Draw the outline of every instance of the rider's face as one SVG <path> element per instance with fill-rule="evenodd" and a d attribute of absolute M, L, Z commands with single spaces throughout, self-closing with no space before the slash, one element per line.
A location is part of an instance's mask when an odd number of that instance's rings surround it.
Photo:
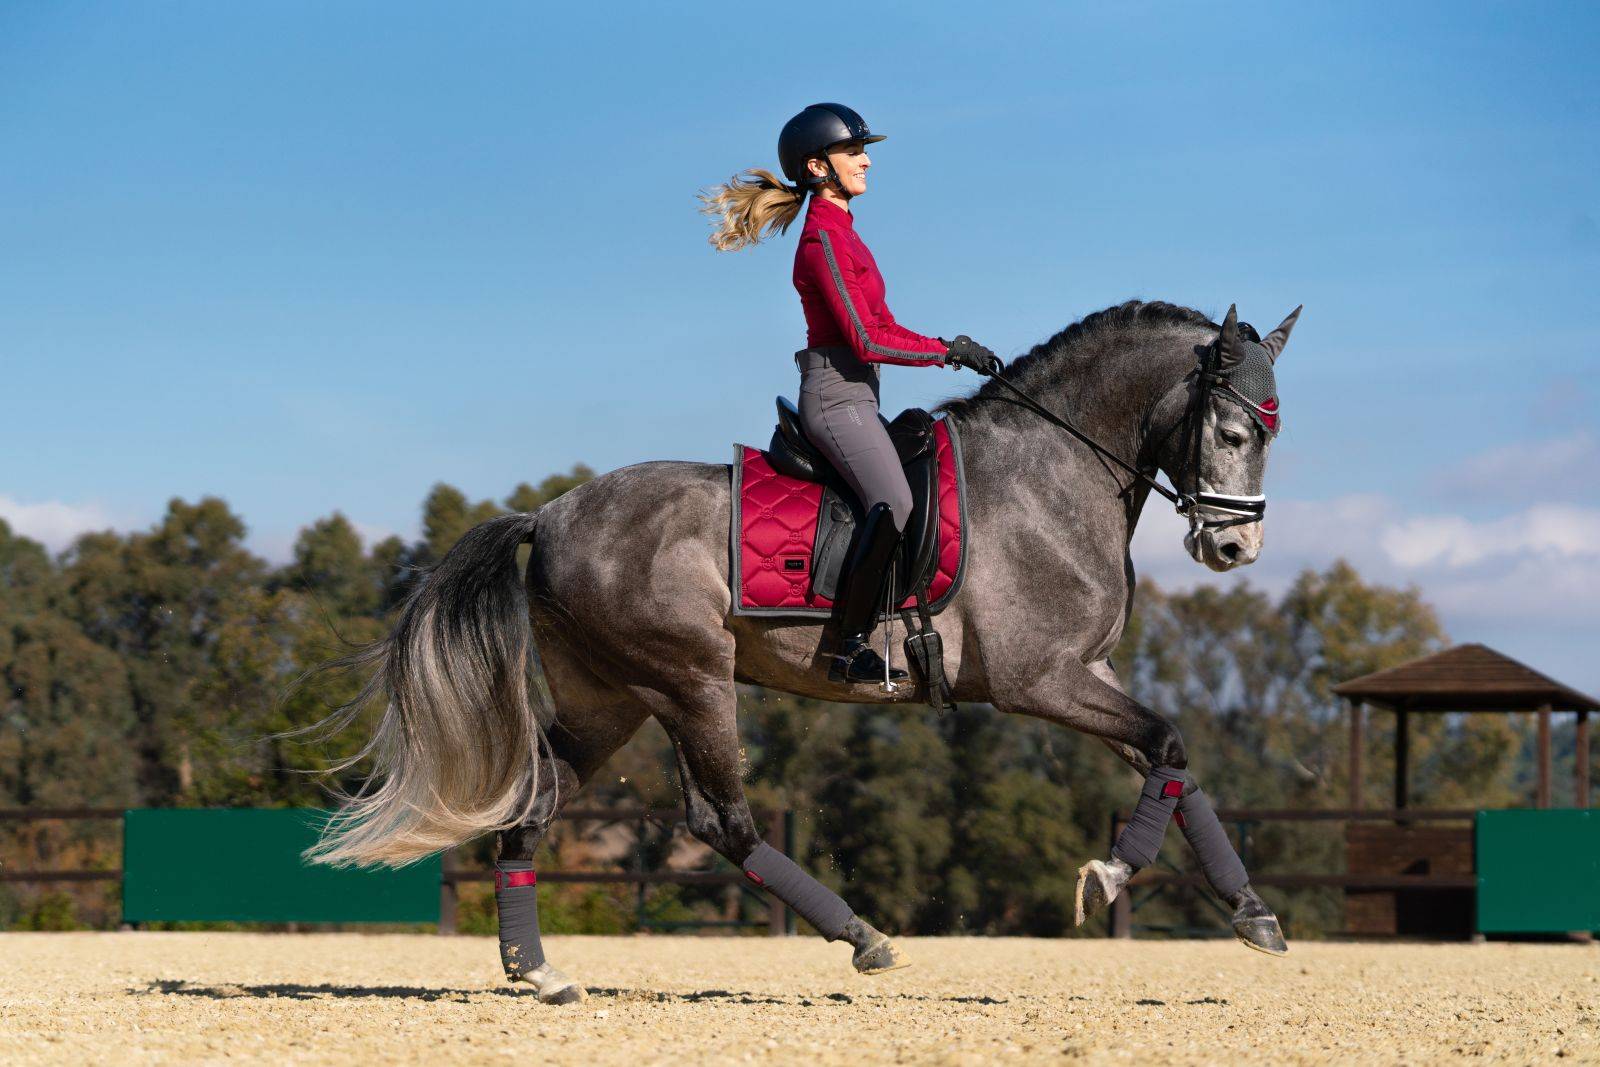
<path fill-rule="evenodd" d="M 848 142 L 829 151 L 828 160 L 839 177 L 840 183 L 851 197 L 862 195 L 867 189 L 867 171 L 872 163 L 862 142 Z M 810 164 L 811 172 L 818 177 L 827 177 L 827 169 L 820 160 L 812 160 Z"/>

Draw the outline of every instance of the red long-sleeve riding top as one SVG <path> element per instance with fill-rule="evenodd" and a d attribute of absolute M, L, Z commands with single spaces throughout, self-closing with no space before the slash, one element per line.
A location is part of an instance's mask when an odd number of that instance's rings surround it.
<path fill-rule="evenodd" d="M 852 214 L 823 197 L 813 195 L 810 202 L 796 254 L 792 280 L 800 296 L 807 326 L 809 347 L 848 345 L 863 362 L 922 366 L 942 364 L 949 345 L 937 338 L 921 335 L 898 325 L 885 302 L 885 282 L 869 249 L 854 230 Z"/>

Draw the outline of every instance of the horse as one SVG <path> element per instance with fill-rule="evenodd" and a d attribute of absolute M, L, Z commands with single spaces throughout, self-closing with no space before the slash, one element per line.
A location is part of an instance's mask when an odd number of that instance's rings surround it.
<path fill-rule="evenodd" d="M 544 959 L 538 936 L 532 856 L 564 803 L 653 715 L 672 741 L 690 832 L 794 910 L 827 939 L 848 942 L 856 971 L 875 975 L 907 962 L 891 940 L 762 838 L 742 787 L 736 682 L 839 702 L 884 703 L 918 700 L 915 691 L 828 680 L 829 622 L 739 616 L 730 606 L 730 467 L 707 463 L 653 460 L 606 473 L 529 513 L 505 515 L 474 527 L 414 586 L 388 636 L 340 664 L 373 672 L 361 695 L 319 724 L 326 732 L 345 728 L 371 702 L 384 708 L 368 744 L 341 769 L 369 759 L 372 773 L 334 816 L 308 859 L 339 865 L 400 865 L 495 830 L 502 956 L 509 978 L 534 984 L 542 1001 L 582 1000 L 584 989 Z M 1126 695 L 1108 658 L 1130 617 L 1136 578 L 1128 547 L 1151 488 L 1178 499 L 1191 521 L 1183 542 L 1192 559 L 1218 573 L 1251 563 L 1262 548 L 1262 483 L 1278 409 L 1244 401 L 1230 376 L 1251 348 L 1276 362 L 1299 308 L 1263 342 L 1230 311 L 1221 326 L 1194 308 L 1131 300 L 1087 316 L 1034 347 L 973 393 L 935 409 L 958 427 L 966 479 L 966 578 L 940 615 L 952 698 L 1073 728 L 1102 740 L 1147 780 L 1132 821 L 1147 837 L 1079 870 L 1077 922 L 1113 900 L 1136 869 L 1149 862 L 1174 811 L 1213 888 L 1232 908 L 1234 933 L 1249 946 L 1278 955 L 1287 949 L 1277 919 L 1255 891 L 1188 766 L 1183 740 L 1174 724 Z M 1187 494 L 1168 492 L 1152 477 L 1158 470 Z"/>

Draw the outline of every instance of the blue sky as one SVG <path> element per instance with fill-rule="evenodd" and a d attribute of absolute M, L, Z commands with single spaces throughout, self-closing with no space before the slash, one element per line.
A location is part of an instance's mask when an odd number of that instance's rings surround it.
<path fill-rule="evenodd" d="M 814 99 L 845 100 L 886 133 L 859 216 L 901 321 L 928 334 L 967 333 L 1010 356 L 1090 311 L 1133 296 L 1176 300 L 1218 315 L 1232 302 L 1264 329 L 1301 301 L 1308 307 L 1279 371 L 1287 428 L 1272 459 L 1266 557 L 1241 577 L 1279 589 L 1298 568 L 1345 555 L 1370 577 L 1418 584 L 1442 609 L 1453 638 L 1486 641 L 1590 692 L 1600 692 L 1600 385 L 1600 180 L 1600 9 L 1582 4 L 1012 5 L 900 4 L 834 8 L 377 4 L 10 4 L 0 12 L 0 341 L 9 401 L 0 435 L 0 517 L 58 547 L 84 528 L 146 525 L 172 496 L 223 495 L 248 521 L 257 550 L 281 559 L 300 525 L 338 508 L 371 533 L 414 532 L 420 498 L 440 479 L 487 497 L 582 460 L 601 470 L 656 457 L 723 461 L 733 440 L 764 441 L 773 393 L 792 392 L 803 323 L 789 280 L 793 238 L 733 256 L 711 252 L 693 194 L 748 165 L 772 165 L 780 123 Z M 1214 579 L 1179 555 L 1173 523 L 1150 514 L 1135 562 L 1168 585 Z M 971 383 L 948 374 L 895 368 L 885 378 L 885 408 L 933 402 Z"/>

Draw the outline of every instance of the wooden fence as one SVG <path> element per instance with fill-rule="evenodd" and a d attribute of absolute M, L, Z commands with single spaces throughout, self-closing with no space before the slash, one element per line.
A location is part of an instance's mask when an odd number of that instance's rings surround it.
<path fill-rule="evenodd" d="M 1267 822 L 1389 822 L 1400 824 L 1431 822 L 1472 822 L 1477 809 L 1401 809 L 1218 809 L 1217 814 L 1220 821 L 1237 826 L 1241 855 L 1250 868 L 1247 838 L 1250 826 Z M 1397 874 L 1385 872 L 1258 872 L 1252 869 L 1249 874 L 1252 886 L 1292 889 L 1305 888 L 1335 888 L 1347 890 L 1475 890 L 1476 876 L 1459 874 Z M 1167 887 L 1203 887 L 1206 883 L 1202 874 L 1145 868 L 1131 880 L 1129 890 L 1121 894 L 1110 909 L 1109 925 L 1111 937 L 1130 938 L 1133 930 L 1133 913 L 1137 907 Z M 1111 818 L 1110 839 L 1113 844 L 1129 813 L 1117 811 Z M 1135 900 L 1138 889 L 1149 889 L 1143 900 Z"/>
<path fill-rule="evenodd" d="M 663 884 L 736 887 L 761 899 L 766 916 L 757 924 L 739 921 L 679 922 L 674 926 L 761 926 L 775 936 L 793 932 L 793 917 L 777 899 L 754 888 L 740 871 L 726 870 L 643 870 L 641 833 L 631 870 L 540 870 L 538 877 L 543 883 L 626 884 L 637 886 L 641 904 L 646 887 Z M 560 813 L 562 821 L 633 822 L 672 826 L 685 821 L 682 809 L 658 809 L 635 806 L 591 807 L 573 806 Z M 493 881 L 493 870 L 458 868 L 452 854 L 446 854 L 440 888 L 439 934 L 455 933 L 459 885 Z M 120 868 L 91 870 L 37 869 L 13 870 L 0 865 L 0 883 L 122 882 L 123 872 Z M 0 825 L 52 820 L 75 821 L 121 821 L 124 808 L 33 808 L 29 809 L 0 809 Z M 769 811 L 756 814 L 768 826 L 767 843 L 788 855 L 793 850 L 794 820 L 791 811 Z"/>

